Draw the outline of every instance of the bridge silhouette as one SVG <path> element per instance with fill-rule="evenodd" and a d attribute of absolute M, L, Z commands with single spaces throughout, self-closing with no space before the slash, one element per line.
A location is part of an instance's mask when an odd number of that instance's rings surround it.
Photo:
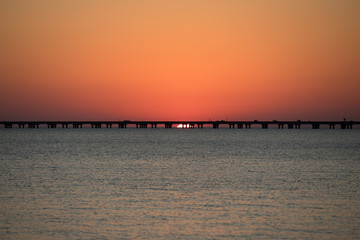
<path fill-rule="evenodd" d="M 336 125 L 342 129 L 352 129 L 354 125 L 359 125 L 360 121 L 303 121 L 299 120 L 295 121 L 279 121 L 275 120 L 271 121 L 260 121 L 256 120 L 252 121 L 227 121 L 223 120 L 219 121 L 135 121 L 126 120 L 122 121 L 0 121 L 0 126 L 7 128 L 13 128 L 13 126 L 18 126 L 18 128 L 39 128 L 40 125 L 50 128 L 55 128 L 59 127 L 66 128 L 70 127 L 77 128 L 82 128 L 86 125 L 92 128 L 100 128 L 104 127 L 109 128 L 116 126 L 119 128 L 126 128 L 130 125 L 139 128 L 156 128 L 161 125 L 165 128 L 173 128 L 173 126 L 182 124 L 183 128 L 202 128 L 206 125 L 210 125 L 215 129 L 222 125 L 231 128 L 237 128 L 241 129 L 246 128 L 250 128 L 255 125 L 267 130 L 270 124 L 276 126 L 280 129 L 286 128 L 291 129 L 299 129 L 303 126 L 311 126 L 312 129 L 318 129 L 322 126 L 329 126 L 327 127 L 334 130 Z"/>

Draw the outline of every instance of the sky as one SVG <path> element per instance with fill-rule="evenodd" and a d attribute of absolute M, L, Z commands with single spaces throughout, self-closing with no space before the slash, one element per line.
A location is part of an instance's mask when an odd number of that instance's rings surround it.
<path fill-rule="evenodd" d="M 0 0 L 0 120 L 223 120 L 343 120 L 360 120 L 360 1 L 356 0 L 248 0 L 51 0 Z"/>

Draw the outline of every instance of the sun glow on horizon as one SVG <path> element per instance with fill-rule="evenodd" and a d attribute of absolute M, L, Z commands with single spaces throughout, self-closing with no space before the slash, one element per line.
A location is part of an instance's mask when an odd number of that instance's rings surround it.
<path fill-rule="evenodd" d="M 190 128 L 190 124 L 180 124 L 176 127 L 179 128 Z"/>

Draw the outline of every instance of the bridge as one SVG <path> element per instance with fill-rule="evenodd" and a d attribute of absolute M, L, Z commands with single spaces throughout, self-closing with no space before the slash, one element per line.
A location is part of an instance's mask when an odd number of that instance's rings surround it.
<path fill-rule="evenodd" d="M 203 128 L 205 124 L 215 129 L 219 128 L 220 125 L 230 128 L 236 128 L 241 129 L 246 128 L 250 128 L 255 125 L 265 129 L 272 125 L 280 129 L 286 128 L 291 129 L 299 129 L 303 126 L 307 126 L 313 129 L 319 129 L 321 125 L 333 130 L 336 126 L 342 129 L 352 129 L 353 126 L 360 125 L 360 121 L 303 121 L 299 120 L 295 121 L 279 121 L 275 120 L 271 121 L 260 121 L 256 120 L 252 121 L 227 121 L 223 120 L 219 121 L 135 121 L 125 120 L 123 121 L 0 121 L 0 126 L 7 128 L 13 128 L 14 126 L 20 128 L 39 128 L 40 125 L 49 128 L 55 128 L 59 127 L 66 128 L 70 127 L 77 128 L 83 128 L 83 126 L 88 126 L 92 128 L 103 128 L 101 127 L 111 128 L 114 126 L 120 128 L 126 128 L 130 125 L 137 128 L 156 128 L 159 126 L 166 128 L 172 128 L 176 125 L 182 124 L 183 128 Z"/>

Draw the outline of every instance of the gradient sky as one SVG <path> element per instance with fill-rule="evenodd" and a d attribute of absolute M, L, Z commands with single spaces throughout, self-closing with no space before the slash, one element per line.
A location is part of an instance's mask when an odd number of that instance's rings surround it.
<path fill-rule="evenodd" d="M 0 120 L 216 120 L 220 119 L 235 120 L 341 120 L 345 117 L 349 120 L 360 120 L 360 0 L 273 0 L 120 0 L 58 0 L 1 0 L 0 5 Z"/>

